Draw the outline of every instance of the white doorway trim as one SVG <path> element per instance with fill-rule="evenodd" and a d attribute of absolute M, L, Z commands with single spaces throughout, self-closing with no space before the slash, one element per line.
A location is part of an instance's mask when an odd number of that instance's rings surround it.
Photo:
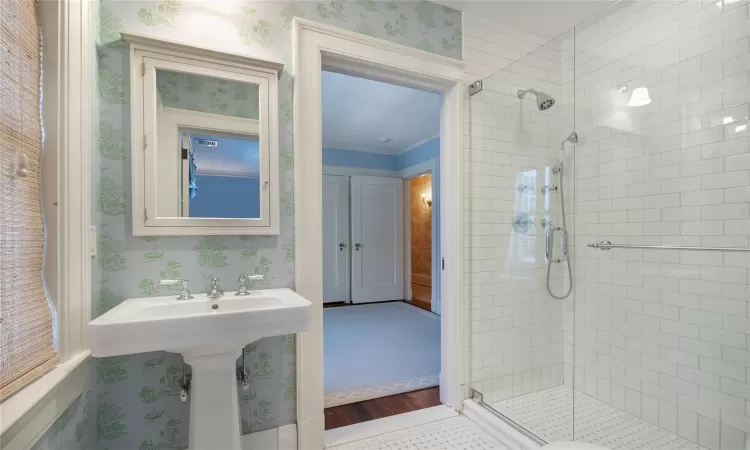
<path fill-rule="evenodd" d="M 406 299 L 411 301 L 412 297 L 411 244 L 411 212 L 410 208 L 411 196 L 411 189 L 410 180 L 418 176 L 429 173 L 432 177 L 433 187 L 437 178 L 439 186 L 440 182 L 437 160 L 431 159 L 404 169 L 399 172 L 404 181 L 405 204 L 404 208 L 405 214 L 404 218 L 405 254 L 404 258 L 405 270 L 404 282 Z M 431 239 L 432 245 L 431 276 L 431 311 L 437 314 L 441 314 L 440 280 L 441 276 L 440 263 L 440 244 L 439 240 L 440 234 L 440 195 L 435 196 L 433 188 L 433 202 L 431 208 Z"/>
<path fill-rule="evenodd" d="M 440 142 L 441 189 L 441 249 L 445 262 L 441 283 L 442 301 L 441 340 L 441 402 L 455 410 L 460 410 L 464 399 L 463 378 L 463 355 L 461 343 L 462 305 L 462 244 L 461 224 L 463 215 L 461 205 L 463 186 L 461 179 L 462 162 L 461 153 L 463 133 L 463 104 L 466 89 L 461 80 L 464 74 L 464 62 L 303 19 L 295 18 L 293 30 L 294 98 L 294 145 L 295 265 L 296 291 L 313 303 L 311 330 L 297 335 L 297 410 L 299 450 L 322 450 L 325 444 L 323 397 L 323 334 L 322 225 L 322 136 L 321 71 L 325 69 L 442 94 Z"/>

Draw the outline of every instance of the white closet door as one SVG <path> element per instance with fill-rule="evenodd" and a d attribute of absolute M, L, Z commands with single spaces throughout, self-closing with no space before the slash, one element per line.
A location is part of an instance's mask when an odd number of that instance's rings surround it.
<path fill-rule="evenodd" d="M 333 302 L 350 302 L 349 265 L 350 244 L 349 205 L 349 185 L 347 177 L 343 176 L 323 175 L 323 273 L 324 303 Z"/>
<path fill-rule="evenodd" d="M 403 180 L 398 178 L 359 176 L 352 176 L 351 181 L 352 285 L 352 302 L 361 303 L 404 299 L 404 207 Z"/>

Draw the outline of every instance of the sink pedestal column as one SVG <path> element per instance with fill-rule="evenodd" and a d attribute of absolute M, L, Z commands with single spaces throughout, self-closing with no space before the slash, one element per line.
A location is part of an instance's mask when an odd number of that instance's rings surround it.
<path fill-rule="evenodd" d="M 240 425 L 236 373 L 236 360 L 241 354 L 242 348 L 226 352 L 209 354 L 183 353 L 184 361 L 192 367 L 190 398 L 189 450 L 241 450 L 240 437 Z"/>

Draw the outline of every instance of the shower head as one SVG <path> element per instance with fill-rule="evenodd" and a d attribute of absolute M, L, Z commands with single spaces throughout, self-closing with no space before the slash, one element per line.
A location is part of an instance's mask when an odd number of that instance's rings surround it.
<path fill-rule="evenodd" d="M 543 111 L 548 109 L 552 107 L 555 102 L 554 98 L 542 92 L 536 91 L 532 89 L 528 89 L 526 90 L 520 90 L 516 93 L 519 99 L 523 99 L 527 93 L 531 93 L 535 95 L 537 99 L 537 105 L 539 110 Z"/>

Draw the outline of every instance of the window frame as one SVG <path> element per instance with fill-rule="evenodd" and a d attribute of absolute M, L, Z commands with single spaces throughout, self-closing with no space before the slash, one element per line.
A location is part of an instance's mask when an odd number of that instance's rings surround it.
<path fill-rule="evenodd" d="M 26 449 L 32 446 L 85 389 L 89 380 L 90 353 L 87 342 L 87 325 L 91 318 L 91 260 L 95 250 L 95 233 L 91 226 L 91 115 L 93 96 L 92 70 L 94 41 L 93 25 L 98 2 L 72 0 L 41 0 L 38 4 L 43 40 L 43 95 L 42 114 L 44 126 L 42 173 L 42 198 L 46 228 L 46 239 L 43 275 L 47 290 L 55 309 L 56 340 L 60 363 L 48 373 L 23 388 L 0 404 L 0 437 L 4 450 Z"/>

